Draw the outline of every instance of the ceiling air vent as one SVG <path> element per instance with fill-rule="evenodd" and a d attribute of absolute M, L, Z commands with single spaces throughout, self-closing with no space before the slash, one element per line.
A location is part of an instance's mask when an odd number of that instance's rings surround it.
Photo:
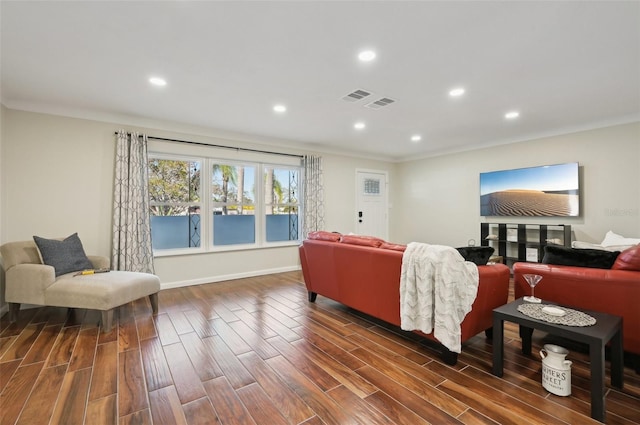
<path fill-rule="evenodd" d="M 357 89 L 343 97 L 342 100 L 349 102 L 356 102 L 362 99 L 371 95 L 371 92 L 366 91 L 361 89 Z"/>
<path fill-rule="evenodd" d="M 395 102 L 396 100 L 390 98 L 384 97 L 372 102 L 365 105 L 364 106 L 371 109 L 379 109 L 387 106 Z"/>

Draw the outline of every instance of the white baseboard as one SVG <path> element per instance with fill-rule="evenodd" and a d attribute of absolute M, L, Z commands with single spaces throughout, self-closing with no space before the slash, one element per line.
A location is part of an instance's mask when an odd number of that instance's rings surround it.
<path fill-rule="evenodd" d="M 289 266 L 291 267 L 286 267 L 253 271 L 249 272 L 215 276 L 211 277 L 180 281 L 168 282 L 161 283 L 161 290 L 175 288 L 197 285 L 245 278 L 271 274 L 301 270 L 300 266 Z"/>

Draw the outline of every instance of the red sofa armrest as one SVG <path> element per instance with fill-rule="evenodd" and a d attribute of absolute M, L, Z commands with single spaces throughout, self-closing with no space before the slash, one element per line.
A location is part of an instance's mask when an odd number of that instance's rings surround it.
<path fill-rule="evenodd" d="M 526 295 L 530 295 L 531 289 L 524 279 L 523 274 L 529 273 L 538 274 L 544 277 L 535 288 L 535 295 L 545 301 L 579 309 L 597 311 L 623 317 L 623 338 L 624 350 L 635 353 L 640 355 L 640 310 L 637 303 L 640 298 L 640 272 L 636 271 L 592 268 L 520 262 L 514 264 L 514 289 L 515 297 L 519 298 Z"/>

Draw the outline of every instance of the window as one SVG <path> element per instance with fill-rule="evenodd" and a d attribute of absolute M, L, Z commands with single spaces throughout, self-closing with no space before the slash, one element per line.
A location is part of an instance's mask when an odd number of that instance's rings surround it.
<path fill-rule="evenodd" d="M 211 169 L 212 182 L 211 189 L 211 197 L 213 213 L 213 246 L 255 243 L 256 232 L 255 209 L 255 187 L 256 167 L 248 165 L 235 165 L 213 162 Z"/>
<path fill-rule="evenodd" d="M 182 253 L 193 251 L 223 250 L 284 244 L 299 240 L 299 213 L 300 207 L 298 190 L 301 168 L 288 165 L 267 165 L 253 162 L 225 161 L 206 157 L 192 158 L 150 153 L 149 166 L 149 180 L 152 238 L 153 249 L 157 253 Z"/>
<path fill-rule="evenodd" d="M 149 163 L 149 186 L 152 239 L 153 249 L 200 248 L 201 208 L 201 173 L 202 163 L 198 160 L 150 158 Z"/>
<path fill-rule="evenodd" d="M 300 170 L 291 168 L 279 168 L 271 166 L 264 166 L 265 196 L 265 206 L 266 240 L 269 242 L 299 240 L 299 227 L 298 222 L 299 204 L 298 191 Z"/>

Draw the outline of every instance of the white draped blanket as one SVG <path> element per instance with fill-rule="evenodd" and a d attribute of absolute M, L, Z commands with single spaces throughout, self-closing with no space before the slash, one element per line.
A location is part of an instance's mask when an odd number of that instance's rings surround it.
<path fill-rule="evenodd" d="M 479 279 L 478 269 L 474 263 L 466 261 L 455 248 L 447 246 L 410 242 L 403 255 L 400 282 L 400 310 L 401 328 L 408 331 L 419 330 L 427 334 L 433 332 L 435 338 L 452 352 L 461 353 L 461 332 L 460 325 L 473 304 L 477 294 Z"/>

